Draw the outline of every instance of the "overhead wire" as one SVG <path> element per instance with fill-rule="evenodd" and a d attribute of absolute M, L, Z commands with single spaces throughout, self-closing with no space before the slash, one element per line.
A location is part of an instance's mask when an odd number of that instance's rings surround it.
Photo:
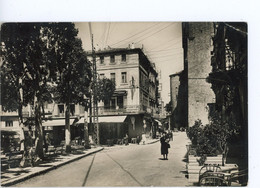
<path fill-rule="evenodd" d="M 172 51 L 178 49 L 184 49 L 181 47 L 174 47 L 176 48 L 171 48 L 159 50 L 153 50 L 155 51 L 151 50 L 146 50 L 145 52 L 151 53 L 158 52 L 163 52 Z"/>
<path fill-rule="evenodd" d="M 135 40 L 139 39 L 138 38 L 142 39 L 134 43 L 139 43 L 139 42 L 148 38 L 156 34 L 170 26 L 171 25 L 176 23 L 171 23 L 171 24 L 161 29 L 159 28 L 161 28 L 161 26 L 158 28 L 156 29 L 155 33 L 154 31 L 150 31 L 147 33 L 142 34 L 144 35 L 138 36 L 137 37 Z M 122 46 L 126 44 L 124 44 L 119 45 Z M 161 30 L 157 30 L 158 29 L 160 29 Z M 151 33 L 151 35 L 148 34 Z M 141 38 L 144 37 L 146 38 Z"/>
<path fill-rule="evenodd" d="M 140 31 L 140 32 L 134 34 L 122 40 L 116 42 L 110 45 L 111 46 L 113 46 L 125 41 L 138 35 L 142 33 L 147 31 L 155 26 L 160 24 L 161 23 L 157 23 L 153 25 Z"/>
<path fill-rule="evenodd" d="M 181 51 L 183 51 L 183 49 L 181 48 L 175 48 L 173 49 L 164 50 L 154 51 L 150 51 L 148 50 L 144 52 L 146 53 L 161 54 L 173 53 Z"/>
<path fill-rule="evenodd" d="M 105 44 L 105 39 L 107 28 L 107 23 L 106 23 L 102 36 L 102 48 L 104 48 Z"/>
<path fill-rule="evenodd" d="M 137 43 L 146 39 L 158 33 L 172 25 L 176 23 L 172 23 L 167 26 L 152 34 L 136 42 Z"/>
<path fill-rule="evenodd" d="M 111 22 L 109 22 L 108 31 L 107 30 L 106 40 L 105 44 L 107 45 L 107 43 L 109 35 L 110 30 Z"/>
<path fill-rule="evenodd" d="M 155 49 L 159 50 L 163 49 L 167 49 L 175 45 L 176 44 L 180 43 L 182 39 L 183 38 L 179 38 L 175 41 L 173 42 L 175 43 L 169 43 L 169 44 L 167 43 L 171 41 L 169 41 L 162 45 L 159 45 L 155 48 L 150 49 L 152 50 L 156 50 Z M 159 49 L 156 48 L 160 47 Z"/>
<path fill-rule="evenodd" d="M 150 55 L 149 54 L 150 57 L 155 58 L 160 58 L 171 57 L 176 56 L 180 54 L 182 54 L 182 52 L 178 52 L 180 53 L 176 53 L 171 55 L 164 55 L 158 56 L 154 55 L 156 56 Z"/>

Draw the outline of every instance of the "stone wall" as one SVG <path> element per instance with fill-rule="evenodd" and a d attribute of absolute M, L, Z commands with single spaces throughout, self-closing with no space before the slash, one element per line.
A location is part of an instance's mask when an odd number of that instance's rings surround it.
<path fill-rule="evenodd" d="M 188 120 L 189 126 L 192 126 L 197 119 L 201 120 L 203 124 L 208 124 L 208 103 L 215 103 L 215 97 L 214 93 L 211 88 L 211 84 L 207 83 L 206 79 L 211 71 L 212 67 L 211 66 L 211 52 L 213 47 L 212 45 L 213 23 L 203 22 L 205 23 L 189 23 L 188 35 L 187 44 L 188 82 Z"/>

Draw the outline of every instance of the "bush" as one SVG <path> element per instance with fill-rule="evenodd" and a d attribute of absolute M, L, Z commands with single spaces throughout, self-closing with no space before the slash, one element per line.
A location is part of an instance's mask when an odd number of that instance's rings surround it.
<path fill-rule="evenodd" d="M 19 146 L 19 140 L 20 139 L 16 138 L 17 133 L 13 131 L 1 131 L 1 150 L 3 150 L 3 153 L 6 153 L 18 150 Z"/>
<path fill-rule="evenodd" d="M 233 137 L 237 136 L 239 133 L 239 127 L 232 120 L 226 121 L 222 121 L 219 115 L 214 117 L 212 117 L 210 124 L 205 125 L 202 125 L 201 120 L 197 120 L 193 126 L 188 128 L 187 131 L 187 135 L 189 139 L 190 139 L 192 143 L 192 147 L 195 148 L 196 154 L 198 156 L 202 156 L 205 154 L 208 156 L 212 156 L 222 154 L 226 154 L 228 149 L 227 146 L 228 141 Z"/>

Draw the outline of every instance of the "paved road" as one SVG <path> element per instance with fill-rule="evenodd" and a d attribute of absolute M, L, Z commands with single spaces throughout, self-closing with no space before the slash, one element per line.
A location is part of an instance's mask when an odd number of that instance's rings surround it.
<path fill-rule="evenodd" d="M 33 178 L 21 183 L 14 185 L 16 187 L 39 187 L 60 186 L 67 187 L 74 186 L 72 187 L 89 186 L 183 186 L 188 185 L 188 179 L 185 178 L 185 167 L 186 163 L 183 161 L 186 151 L 187 138 L 185 133 L 174 133 L 174 141 L 172 141 L 169 156 L 169 160 L 160 160 L 161 157 L 160 152 L 160 142 L 148 145 L 140 145 L 124 146 L 107 148 L 100 152 L 84 158 L 78 161 L 74 162 L 42 175 Z"/>

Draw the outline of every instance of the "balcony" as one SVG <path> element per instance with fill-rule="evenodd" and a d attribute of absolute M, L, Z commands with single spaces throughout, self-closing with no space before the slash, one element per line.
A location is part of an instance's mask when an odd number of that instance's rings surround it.
<path fill-rule="evenodd" d="M 143 106 L 137 105 L 129 105 L 122 107 L 122 108 L 110 107 L 99 106 L 98 109 L 98 114 L 101 115 L 117 115 L 132 114 L 143 113 L 145 112 L 143 108 L 141 107 Z"/>

